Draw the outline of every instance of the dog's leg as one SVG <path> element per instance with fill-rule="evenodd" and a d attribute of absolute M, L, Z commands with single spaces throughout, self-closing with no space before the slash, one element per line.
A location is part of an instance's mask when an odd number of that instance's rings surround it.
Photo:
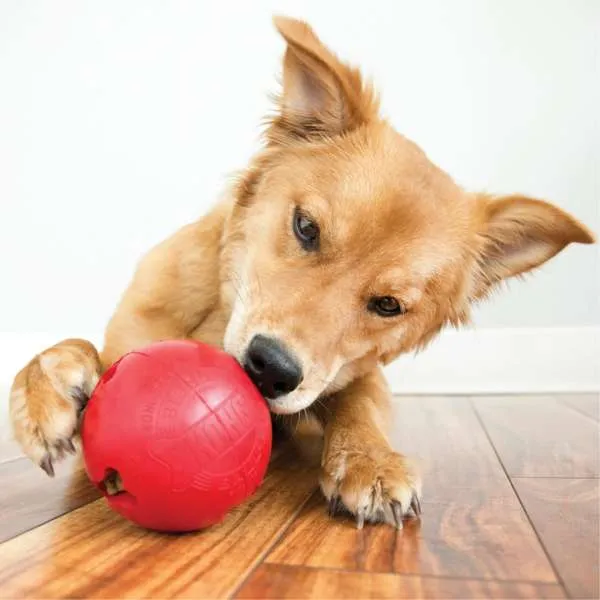
<path fill-rule="evenodd" d="M 218 207 L 198 222 L 184 228 L 155 248 L 143 259 L 129 288 L 124 295 L 106 330 L 104 351 L 100 355 L 91 343 L 83 340 L 66 340 L 46 350 L 32 359 L 16 376 L 10 394 L 10 413 L 15 437 L 25 453 L 51 476 L 54 472 L 53 462 L 75 451 L 78 439 L 79 417 L 103 370 L 125 353 L 157 340 L 184 338 L 209 314 L 218 299 L 219 247 L 227 207 Z"/>
<path fill-rule="evenodd" d="M 390 393 L 382 372 L 377 370 L 357 380 L 331 398 L 327 404 L 330 410 L 325 429 L 325 444 L 322 457 L 321 488 L 327 500 L 332 514 L 343 507 L 355 515 L 358 527 L 362 527 L 365 521 L 384 521 L 398 528 L 402 528 L 402 518 L 411 510 L 418 516 L 420 512 L 421 485 L 419 476 L 406 458 L 391 448 L 385 433 L 390 411 Z"/>
<path fill-rule="evenodd" d="M 36 356 L 15 377 L 9 399 L 11 419 L 15 438 L 27 456 L 47 472 L 48 476 L 54 474 L 53 462 L 68 453 L 75 453 L 78 436 L 79 417 L 100 376 L 102 369 L 100 358 L 94 346 L 85 340 L 71 339 L 59 343 Z"/>
<path fill-rule="evenodd" d="M 80 416 L 103 371 L 123 354 L 153 341 L 186 337 L 180 328 L 174 325 L 167 314 L 164 319 L 156 312 L 150 317 L 145 314 L 143 308 L 126 302 L 119 307 L 107 329 L 105 347 L 101 355 L 91 343 L 85 340 L 71 339 L 63 341 L 35 356 L 15 377 L 9 398 L 10 414 L 15 438 L 27 456 L 50 475 L 54 475 L 54 463 L 69 453 L 75 453 L 79 439 Z"/>
<path fill-rule="evenodd" d="M 116 312 L 106 332 L 106 344 L 101 356 L 89 341 L 78 339 L 65 340 L 35 356 L 16 376 L 12 386 L 9 399 L 10 413 L 14 436 L 26 455 L 49 475 L 54 476 L 54 463 L 70 453 L 76 453 L 79 442 L 79 432 L 80 418 L 91 394 L 104 370 L 122 355 L 149 342 L 161 339 L 183 337 L 177 328 L 169 328 L 168 321 L 156 318 L 152 321 L 146 320 L 141 312 L 122 305 Z M 121 325 L 124 320 L 136 324 L 126 329 Z"/>

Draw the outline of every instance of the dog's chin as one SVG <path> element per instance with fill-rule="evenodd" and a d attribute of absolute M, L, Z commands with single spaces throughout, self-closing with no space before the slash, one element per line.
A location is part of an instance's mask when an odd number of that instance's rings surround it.
<path fill-rule="evenodd" d="M 273 399 L 266 399 L 271 412 L 277 415 L 290 415 L 298 413 L 306 409 L 315 401 L 317 394 L 301 391 L 303 392 L 295 392 Z"/>

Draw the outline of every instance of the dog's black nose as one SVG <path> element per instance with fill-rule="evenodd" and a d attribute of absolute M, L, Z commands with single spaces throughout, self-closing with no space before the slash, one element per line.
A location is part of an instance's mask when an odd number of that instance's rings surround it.
<path fill-rule="evenodd" d="M 273 399 L 291 392 L 298 387 L 302 379 L 302 370 L 297 361 L 281 343 L 275 339 L 260 335 L 254 335 L 245 354 L 244 365 L 245 370 L 260 390 L 264 397 L 268 399 Z"/>

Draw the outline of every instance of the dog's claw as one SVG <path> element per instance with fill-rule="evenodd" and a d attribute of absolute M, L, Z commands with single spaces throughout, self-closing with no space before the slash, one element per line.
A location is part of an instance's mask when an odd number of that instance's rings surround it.
<path fill-rule="evenodd" d="M 41 461 L 39 465 L 46 473 L 49 477 L 54 477 L 55 474 L 53 465 L 52 460 L 49 454 L 48 455 L 47 453 Z"/>
<path fill-rule="evenodd" d="M 395 526 L 397 530 L 403 529 L 403 511 L 401 503 L 397 500 L 393 500 L 390 504 L 394 520 Z"/>
<path fill-rule="evenodd" d="M 422 510 L 420 501 L 417 495 L 414 495 L 411 502 L 411 507 L 416 517 L 420 517 L 421 513 L 422 515 Z"/>
<path fill-rule="evenodd" d="M 57 450 L 71 454 L 76 454 L 76 449 L 71 439 L 60 439 L 56 444 Z"/>
<path fill-rule="evenodd" d="M 89 399 L 89 396 L 79 387 L 75 387 L 71 389 L 70 395 L 76 403 L 79 411 L 81 413 L 86 406 Z"/>
<path fill-rule="evenodd" d="M 329 515 L 330 517 L 334 517 L 337 513 L 338 507 L 338 496 L 332 496 L 329 501 L 328 509 Z"/>
<path fill-rule="evenodd" d="M 64 440 L 63 441 L 63 445 L 66 451 L 72 454 L 76 454 L 76 448 L 72 440 L 70 439 L 66 439 Z"/>
<path fill-rule="evenodd" d="M 365 513 L 364 509 L 359 509 L 356 515 L 356 519 L 357 529 L 361 529 L 364 527 L 365 517 Z"/>

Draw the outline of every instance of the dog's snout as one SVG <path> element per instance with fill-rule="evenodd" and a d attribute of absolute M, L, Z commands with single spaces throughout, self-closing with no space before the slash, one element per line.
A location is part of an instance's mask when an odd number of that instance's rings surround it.
<path fill-rule="evenodd" d="M 270 400 L 289 393 L 298 387 L 302 379 L 302 370 L 297 360 L 278 340 L 261 335 L 257 335 L 252 338 L 244 359 L 244 368 L 265 397 Z"/>

